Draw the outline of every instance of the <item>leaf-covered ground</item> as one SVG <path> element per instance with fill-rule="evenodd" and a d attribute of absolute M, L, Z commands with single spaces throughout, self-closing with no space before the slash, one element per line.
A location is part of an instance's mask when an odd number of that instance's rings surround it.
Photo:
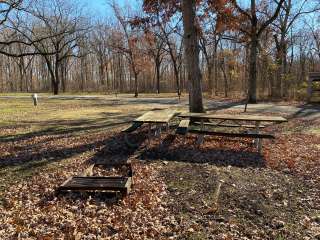
<path fill-rule="evenodd" d="M 319 119 L 293 118 L 287 123 L 267 127 L 266 131 L 276 135 L 276 141 L 265 141 L 263 155 L 257 154 L 251 140 L 233 140 L 215 137 L 206 137 L 204 143 L 199 147 L 194 147 L 195 136 L 176 137 L 170 132 L 161 136 L 162 144 L 155 140 L 148 146 L 142 130 L 136 137 L 141 145 L 135 149 L 126 148 L 120 129 L 130 120 L 144 111 L 160 107 L 168 107 L 168 104 L 125 103 L 99 100 L 43 100 L 37 109 L 30 105 L 30 101 L 23 99 L 16 100 L 12 99 L 0 102 L 0 239 L 280 239 L 320 239 L 320 150 Z M 135 173 L 133 191 L 128 197 L 121 199 L 100 194 L 68 194 L 64 196 L 56 196 L 55 189 L 70 176 L 80 174 L 92 162 L 102 160 L 114 161 L 132 159 Z M 240 110 L 219 110 L 223 112 L 236 113 Z M 287 117 L 291 116 L 287 113 L 282 113 Z"/>

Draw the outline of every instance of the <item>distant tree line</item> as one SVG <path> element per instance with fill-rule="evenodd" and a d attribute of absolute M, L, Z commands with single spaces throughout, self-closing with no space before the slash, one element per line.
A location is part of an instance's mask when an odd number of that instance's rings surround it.
<path fill-rule="evenodd" d="M 200 82 L 202 90 L 213 96 L 233 97 L 237 96 L 248 97 L 253 102 L 258 98 L 290 99 L 302 97 L 308 72 L 313 71 L 320 71 L 320 35 L 319 0 L 262 0 L 240 1 L 233 0 L 225 1 L 195 1 L 194 5 L 185 6 L 179 1 L 163 1 L 145 0 L 141 9 L 133 9 L 128 6 L 119 6 L 116 2 L 109 1 L 108 5 L 115 17 L 97 19 L 82 10 L 81 6 L 76 1 L 58 0 L 7 0 L 0 2 L 0 92 L 51 92 L 55 94 L 62 92 L 75 92 L 132 93 L 137 97 L 140 92 L 152 93 L 175 92 L 179 96 L 193 87 L 188 70 L 194 66 L 190 62 L 195 55 L 186 53 L 186 40 L 190 34 L 185 34 L 183 24 L 194 24 L 196 33 L 195 39 L 199 53 L 199 71 L 195 76 Z M 194 8 L 196 14 L 194 23 L 183 17 L 183 10 L 188 10 L 190 6 Z"/>

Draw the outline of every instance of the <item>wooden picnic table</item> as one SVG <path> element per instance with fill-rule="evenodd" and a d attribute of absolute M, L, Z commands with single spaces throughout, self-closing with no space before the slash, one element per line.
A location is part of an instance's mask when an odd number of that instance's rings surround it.
<path fill-rule="evenodd" d="M 202 142 L 205 134 L 224 136 L 231 137 L 251 137 L 256 139 L 257 148 L 260 153 L 262 149 L 262 138 L 274 138 L 274 136 L 266 134 L 260 134 L 261 122 L 269 122 L 280 123 L 285 122 L 288 120 L 280 116 L 271 116 L 257 115 L 239 114 L 235 115 L 229 114 L 224 114 L 202 113 L 183 113 L 178 116 L 181 118 L 195 119 L 200 120 L 201 127 L 200 131 L 196 130 L 190 131 L 193 133 L 199 133 L 200 137 L 198 138 L 198 142 Z M 222 124 L 223 122 L 228 121 L 237 122 L 238 124 L 234 126 L 241 127 L 252 127 L 249 125 L 239 124 L 238 122 L 254 122 L 253 126 L 255 129 L 255 133 L 240 133 L 218 132 L 212 132 L 204 130 L 205 124 L 204 122 L 211 120 L 219 120 L 219 123 L 210 126 L 217 127 L 228 127 L 233 125 Z M 184 122 L 182 128 L 187 129 Z"/>
<path fill-rule="evenodd" d="M 151 111 L 147 112 L 134 120 L 131 126 L 123 131 L 123 132 L 127 133 L 125 135 L 125 140 L 128 145 L 132 147 L 136 145 L 132 143 L 128 140 L 128 138 L 127 134 L 134 131 L 139 128 L 144 124 L 148 124 L 148 140 L 150 144 L 151 138 L 151 130 L 154 125 L 155 127 L 155 136 L 158 136 L 160 139 L 161 133 L 161 129 L 164 124 L 166 127 L 167 132 L 169 128 L 169 123 L 178 113 L 177 111 L 169 109 L 164 109 L 166 110 L 159 110 Z"/>
<path fill-rule="evenodd" d="M 134 122 L 138 122 L 154 124 L 168 124 L 171 119 L 175 116 L 177 112 L 174 110 L 157 110 L 155 111 L 150 111 L 135 119 Z"/>

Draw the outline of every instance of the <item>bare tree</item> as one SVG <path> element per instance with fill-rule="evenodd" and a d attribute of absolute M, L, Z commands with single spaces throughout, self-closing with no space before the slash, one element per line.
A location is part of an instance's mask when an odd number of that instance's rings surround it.
<path fill-rule="evenodd" d="M 130 23 L 130 19 L 124 15 L 119 6 L 114 2 L 110 3 L 110 7 L 111 6 L 118 21 L 122 29 L 124 44 L 117 44 L 113 46 L 115 48 L 125 54 L 126 58 L 127 58 L 131 68 L 134 78 L 134 96 L 138 98 L 138 77 L 141 70 L 139 68 L 138 63 L 138 59 L 140 56 L 139 49 L 137 48 L 137 44 L 138 38 L 137 33 L 132 30 Z"/>
<path fill-rule="evenodd" d="M 279 0 L 278 2 L 274 1 L 276 5 L 274 12 L 269 16 L 265 19 L 265 15 L 259 19 L 258 17 L 260 10 L 258 10 L 256 0 L 250 0 L 250 9 L 245 9 L 240 6 L 237 2 L 237 0 L 232 0 L 233 5 L 243 18 L 247 20 L 244 24 L 240 24 L 240 29 L 246 36 L 249 40 L 250 46 L 250 51 L 249 74 L 249 81 L 248 102 L 253 103 L 257 103 L 257 61 L 259 41 L 260 37 L 267 27 L 275 21 L 278 15 L 285 0 Z"/>

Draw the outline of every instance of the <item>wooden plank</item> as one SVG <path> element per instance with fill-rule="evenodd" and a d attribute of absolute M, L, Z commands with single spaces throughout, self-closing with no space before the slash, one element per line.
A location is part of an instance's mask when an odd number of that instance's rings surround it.
<path fill-rule="evenodd" d="M 134 122 L 131 126 L 124 129 L 121 131 L 124 132 L 129 133 L 134 131 L 141 127 L 143 124 L 143 122 Z"/>
<path fill-rule="evenodd" d="M 66 191 L 70 190 L 83 191 L 93 191 L 97 190 L 104 191 L 102 190 L 109 191 L 127 191 L 127 189 L 131 182 L 131 178 L 125 177 L 100 177 L 94 176 L 96 177 L 74 177 L 70 179 L 65 183 L 58 188 L 59 191 Z"/>
<path fill-rule="evenodd" d="M 195 130 L 189 130 L 189 133 L 191 133 L 203 135 L 223 136 L 226 137 L 243 138 L 260 138 L 271 139 L 275 139 L 275 137 L 273 135 L 267 134 L 247 133 L 237 133 L 223 132 L 213 131 Z"/>
<path fill-rule="evenodd" d="M 284 118 L 279 116 L 274 116 L 254 115 L 242 115 L 220 114 L 216 114 L 196 113 L 184 113 L 179 115 L 179 117 L 184 118 L 190 118 L 209 119 L 215 119 L 228 120 L 247 121 L 252 121 L 271 122 L 285 122 L 288 120 Z"/>
<path fill-rule="evenodd" d="M 235 127 L 251 128 L 256 128 L 256 126 L 255 125 L 239 124 L 224 124 L 210 123 L 206 123 L 206 122 L 202 124 L 215 127 L 233 127 L 237 128 Z M 201 122 L 194 122 L 195 125 L 201 125 Z M 267 126 L 262 125 L 260 126 L 258 127 L 260 128 L 264 128 Z"/>
<path fill-rule="evenodd" d="M 311 72 L 310 71 L 309 76 L 311 79 L 316 79 L 320 81 L 320 72 Z"/>
<path fill-rule="evenodd" d="M 129 194 L 131 190 L 132 184 L 133 184 L 132 177 L 129 177 L 126 184 L 125 185 L 125 189 L 127 190 L 123 191 L 122 191 L 125 195 Z"/>
<path fill-rule="evenodd" d="M 157 111 L 150 111 L 146 113 L 134 120 L 134 122 L 151 123 L 167 123 L 178 113 L 174 110 L 159 110 Z"/>
<path fill-rule="evenodd" d="M 190 120 L 184 119 L 185 120 L 181 120 L 177 129 L 176 130 L 176 134 L 184 135 L 188 132 L 188 128 L 190 123 Z"/>
<path fill-rule="evenodd" d="M 184 128 L 188 128 L 189 124 L 190 124 L 190 120 L 181 120 L 179 124 L 179 127 Z"/>

